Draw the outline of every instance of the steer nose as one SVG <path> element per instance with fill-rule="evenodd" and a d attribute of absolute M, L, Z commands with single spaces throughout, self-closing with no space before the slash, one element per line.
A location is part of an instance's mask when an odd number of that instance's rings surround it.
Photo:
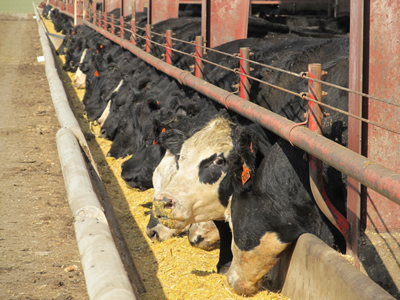
<path fill-rule="evenodd" d="M 204 241 L 204 238 L 200 235 L 196 235 L 193 239 L 189 239 L 189 241 L 192 247 L 193 245 L 194 247 Z"/>
<path fill-rule="evenodd" d="M 148 237 L 154 240 L 160 241 L 159 235 L 158 233 L 155 229 L 151 228 L 146 228 L 146 233 Z"/>
<path fill-rule="evenodd" d="M 171 216 L 171 210 L 173 207 L 174 203 L 173 199 L 170 198 L 163 195 L 159 195 L 154 199 L 153 204 L 153 212 L 156 218 L 167 218 Z"/>
<path fill-rule="evenodd" d="M 163 205 L 164 208 L 172 208 L 173 204 L 173 199 L 170 198 L 166 196 L 160 195 L 156 197 L 155 200 L 156 201 L 160 203 L 159 205 Z"/>
<path fill-rule="evenodd" d="M 109 135 L 108 135 L 106 130 L 103 128 L 102 128 L 100 132 L 103 137 L 104 138 L 109 139 Z"/>

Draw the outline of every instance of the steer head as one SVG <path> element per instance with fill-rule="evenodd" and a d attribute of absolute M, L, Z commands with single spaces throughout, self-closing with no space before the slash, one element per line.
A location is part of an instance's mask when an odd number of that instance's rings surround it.
<path fill-rule="evenodd" d="M 232 189 L 229 185 L 231 181 L 226 176 L 228 172 L 227 158 L 233 147 L 231 135 L 232 131 L 232 123 L 224 118 L 217 118 L 210 122 L 201 130 L 196 133 L 186 140 L 184 135 L 176 135 L 172 138 L 173 142 L 173 149 L 176 151 L 175 156 L 176 172 L 157 196 L 156 194 L 153 203 L 153 214 L 166 226 L 172 228 L 182 228 L 192 223 L 213 220 L 223 220 L 225 208 Z"/>
<path fill-rule="evenodd" d="M 236 185 L 246 184 L 248 179 L 242 182 L 242 176 L 254 176 L 254 165 L 256 149 L 252 145 L 251 135 L 224 117 L 219 116 L 211 121 L 202 129 L 186 140 L 184 135 L 176 135 L 172 138 L 175 151 L 174 163 L 176 170 L 174 174 L 155 197 L 153 203 L 153 213 L 164 225 L 171 228 L 180 229 L 192 223 L 213 220 L 225 220 L 225 209 Z M 159 166 L 163 165 L 162 161 Z"/>

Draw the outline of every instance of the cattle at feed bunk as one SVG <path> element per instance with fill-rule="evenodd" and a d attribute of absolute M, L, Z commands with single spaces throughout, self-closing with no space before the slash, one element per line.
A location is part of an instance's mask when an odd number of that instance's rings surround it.
<path fill-rule="evenodd" d="M 153 209 L 146 233 L 149 237 L 161 241 L 176 235 L 188 234 L 191 245 L 206 249 L 220 246 L 220 256 L 216 271 L 227 274 L 228 281 L 237 294 L 252 295 L 259 289 L 262 277 L 274 266 L 285 251 L 302 233 L 312 233 L 337 250 L 343 252 L 345 244 L 344 238 L 319 210 L 310 191 L 307 154 L 269 131 L 185 86 L 151 66 L 83 24 L 72 28 L 58 16 L 64 16 L 55 9 L 45 7 L 46 12 L 57 26 L 65 26 L 66 38 L 57 53 L 66 57 L 65 71 L 76 72 L 75 87 L 85 88 L 83 103 L 87 119 L 100 123 L 102 137 L 113 141 L 108 155 L 117 158 L 133 156 L 122 164 L 121 176 L 130 187 L 142 190 L 154 188 Z M 275 23 L 261 14 L 262 18 L 250 17 L 248 38 L 220 45 L 215 49 L 230 54 L 236 54 L 240 47 L 250 47 L 252 60 L 299 74 L 306 70 L 309 63 L 320 62 L 327 74 L 323 79 L 341 86 L 348 86 L 348 66 L 349 38 L 323 25 L 324 31 L 317 31 Z M 307 103 L 295 96 L 262 84 L 251 79 L 250 101 L 296 122 L 304 121 Z M 309 81 L 254 64 L 251 76 L 297 93 L 306 92 Z M 164 34 L 166 29 L 172 29 L 177 39 L 192 41 L 201 33 L 201 20 L 186 13 L 186 17 L 167 20 L 154 25 L 153 31 Z M 345 215 L 347 177 L 324 163 L 323 177 L 328 195 L 338 210 Z M 347 117 L 331 109 L 324 109 L 323 133 L 327 138 L 347 146 Z M 232 93 L 236 92 L 239 74 L 206 63 L 204 71 L 205 80 Z M 325 96 L 323 102 L 347 111 L 347 93 L 324 85 Z M 235 55 L 227 56 L 208 50 L 204 58 L 230 69 L 239 69 L 239 61 Z M 173 65 L 191 72 L 195 59 L 174 52 Z M 194 53 L 194 44 L 180 44 L 176 43 L 175 48 L 188 53 Z M 153 44 L 151 53 L 162 60 L 165 56 L 163 48 Z M 165 38 L 155 35 L 153 40 L 162 45 Z M 138 47 L 144 47 L 144 42 L 138 38 Z"/>
<path fill-rule="evenodd" d="M 317 207 L 310 190 L 307 157 L 303 151 L 291 146 L 289 142 L 279 138 L 266 152 L 264 143 L 256 133 L 248 128 L 236 125 L 223 115 L 213 120 L 205 127 L 186 140 L 181 140 L 181 148 L 176 159 L 176 168 L 167 185 L 155 197 L 153 203 L 153 213 L 166 227 L 181 229 L 191 223 L 213 220 L 228 220 L 233 234 L 232 248 L 233 260 L 227 274 L 228 280 L 238 294 L 253 294 L 260 286 L 262 276 L 276 263 L 283 251 L 303 233 L 307 232 L 315 234 L 331 246 L 343 251 L 344 239 L 322 214 Z M 341 204 L 344 199 L 337 199 L 330 195 L 333 202 Z M 344 188 L 340 183 L 336 188 Z M 159 166 L 165 167 L 162 160 Z M 176 134 L 175 139 L 182 138 Z"/>

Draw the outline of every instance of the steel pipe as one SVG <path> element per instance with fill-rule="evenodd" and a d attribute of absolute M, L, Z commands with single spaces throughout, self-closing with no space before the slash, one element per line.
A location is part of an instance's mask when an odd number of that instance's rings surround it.
<path fill-rule="evenodd" d="M 349 224 L 347 220 L 335 207 L 330 200 L 326 192 L 323 180 L 322 171 L 323 167 L 322 162 L 313 155 L 309 153 L 309 165 L 310 187 L 315 200 L 319 208 L 333 225 L 340 230 L 347 241 L 349 237 Z M 323 114 L 320 106 L 312 101 L 308 101 L 309 108 L 308 113 L 308 126 L 310 130 L 320 135 L 323 135 L 322 126 Z M 322 102 L 322 98 L 323 94 L 322 89 L 322 83 L 314 81 L 310 79 L 308 83 L 308 98 Z M 322 73 L 321 64 L 309 64 L 308 69 L 308 76 L 313 79 L 321 80 L 323 72 Z"/>
<path fill-rule="evenodd" d="M 249 60 L 250 56 L 250 49 L 247 47 L 243 47 L 240 50 L 240 97 L 246 100 L 250 100 L 250 89 L 251 87 L 250 82 L 247 76 L 248 75 L 250 75 L 250 64 L 248 60 Z"/>
<path fill-rule="evenodd" d="M 197 78 L 187 71 L 182 70 L 167 64 L 126 41 L 99 28 L 86 21 L 84 23 L 91 28 L 102 34 L 106 37 L 130 51 L 141 59 L 187 86 L 192 88 L 213 100 L 263 126 L 272 132 L 292 142 L 296 146 L 311 154 L 345 174 L 355 179 L 364 185 L 376 191 L 397 204 L 400 204 L 400 174 L 393 171 L 365 157 L 361 156 L 342 146 L 326 138 L 300 126 L 293 128 L 295 123 L 249 101 L 244 100 L 237 96 Z"/>
<path fill-rule="evenodd" d="M 124 37 L 124 28 L 125 24 L 124 23 L 124 19 L 121 13 L 120 20 L 120 38 L 123 39 Z"/>
<path fill-rule="evenodd" d="M 131 23 L 131 41 L 132 45 L 136 45 L 136 28 L 135 19 L 132 18 Z"/>
<path fill-rule="evenodd" d="M 110 31 L 112 34 L 115 34 L 114 27 L 114 16 L 115 15 L 111 14 L 111 22 L 110 20 L 111 24 Z"/>
<path fill-rule="evenodd" d="M 203 61 L 202 60 L 204 56 L 204 48 L 203 50 L 204 41 L 202 36 L 196 36 L 196 41 L 195 39 L 196 45 L 196 49 L 195 68 L 195 76 L 200 79 L 203 79 L 204 67 Z"/>
<path fill-rule="evenodd" d="M 173 34 L 172 30 L 166 30 L 166 60 L 167 64 L 172 65 L 172 56 L 173 54 L 172 49 L 173 43 L 172 45 L 172 40 L 171 38 Z"/>
<path fill-rule="evenodd" d="M 152 37 L 151 32 L 151 25 L 149 24 L 147 24 L 145 28 L 146 28 L 146 33 L 145 31 L 146 39 L 146 52 L 149 53 L 150 53 L 152 47 L 151 40 Z"/>

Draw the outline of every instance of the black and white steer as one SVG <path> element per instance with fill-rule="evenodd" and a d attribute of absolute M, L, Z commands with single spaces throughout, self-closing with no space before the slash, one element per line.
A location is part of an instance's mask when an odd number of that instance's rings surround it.
<path fill-rule="evenodd" d="M 170 160 L 177 170 L 156 196 L 153 203 L 153 213 L 162 223 L 171 228 L 182 228 L 191 223 L 213 220 L 228 220 L 233 236 L 231 247 L 233 259 L 227 275 L 229 283 L 237 294 L 251 295 L 259 289 L 262 277 L 275 265 L 284 250 L 302 234 L 308 232 L 316 235 L 331 246 L 343 245 L 344 240 L 322 214 L 316 205 L 311 193 L 309 183 L 307 154 L 303 151 L 292 146 L 284 140 L 279 140 L 266 152 L 260 153 L 262 142 L 252 131 L 241 127 L 222 117 L 217 117 L 201 130 L 182 143 L 180 151 L 174 160 Z M 159 170 L 172 168 L 160 165 Z M 340 201 L 345 199 L 330 199 Z"/>

